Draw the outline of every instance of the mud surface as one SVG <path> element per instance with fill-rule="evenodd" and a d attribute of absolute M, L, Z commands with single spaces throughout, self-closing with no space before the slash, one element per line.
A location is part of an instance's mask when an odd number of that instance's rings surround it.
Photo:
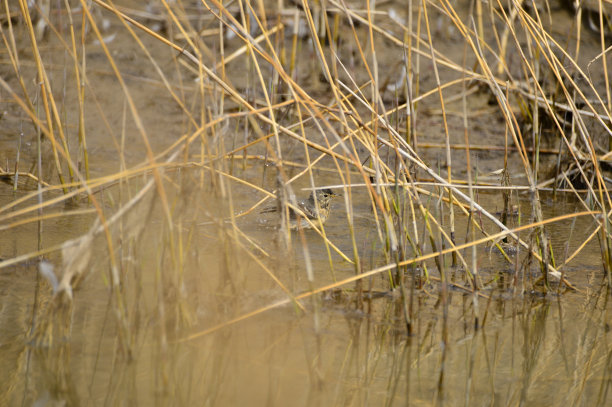
<path fill-rule="evenodd" d="M 252 207 L 266 195 L 234 178 L 273 192 L 279 179 L 270 145 L 259 141 L 215 166 L 205 159 L 232 151 L 274 131 L 268 123 L 258 119 L 258 132 L 245 118 L 244 107 L 222 92 L 217 82 L 203 76 L 180 53 L 131 25 L 133 36 L 116 15 L 98 8 L 94 15 L 124 86 L 91 28 L 84 36 L 86 67 L 83 115 L 79 114 L 79 94 L 70 52 L 68 14 L 53 3 L 50 20 L 59 33 L 46 29 L 38 44 L 58 107 L 70 157 L 79 174 L 69 175 L 67 164 L 61 167 L 66 180 L 113 178 L 93 187 L 97 208 L 84 190 L 65 200 L 49 137 L 40 140 L 42 168 L 36 168 L 39 144 L 36 126 L 5 88 L 0 94 L 0 178 L 0 384 L 1 405 L 462 405 L 609 405 L 612 401 L 610 386 L 610 304 L 594 218 L 586 216 L 545 225 L 557 264 L 574 291 L 552 280 L 547 294 L 538 280 L 542 273 L 524 249 L 507 248 L 510 263 L 490 244 L 460 251 L 469 267 L 476 265 L 479 292 L 475 296 L 462 266 L 441 260 L 450 283 L 443 288 L 436 258 L 404 267 L 407 301 L 403 302 L 400 290 L 389 290 L 390 272 L 295 299 L 300 295 L 394 262 L 379 234 L 385 224 L 365 188 L 357 187 L 332 202 L 332 214 L 325 225 L 326 241 L 313 230 L 292 231 L 287 249 L 276 215 L 264 216 Z M 449 141 L 453 146 L 465 145 L 465 118 L 469 137 L 471 176 L 484 183 L 500 185 L 495 171 L 503 167 L 507 133 L 503 115 L 486 84 L 475 80 L 463 89 L 460 81 L 444 90 Z M 79 256 L 90 255 L 70 303 L 55 305 L 52 284 L 39 273 L 40 262 L 68 270 L 65 243 L 89 233 L 100 210 L 109 220 L 153 178 L 152 171 L 128 172 L 167 160 L 176 141 L 191 137 L 192 142 L 159 175 L 167 197 L 152 189 L 106 232 L 100 232 Z M 183 1 L 181 18 L 201 34 L 201 60 L 256 108 L 265 108 L 265 94 L 247 52 L 221 68 L 219 23 L 201 3 Z M 434 70 L 427 52 L 427 35 L 420 31 L 420 50 L 412 61 L 420 96 L 415 124 L 419 157 L 435 170 L 446 171 L 445 130 Z M 323 119 L 305 119 L 303 132 L 308 139 L 341 154 L 341 148 L 327 146 L 348 133 L 336 118 L 336 103 L 308 34 L 299 34 L 295 69 L 289 74 L 319 105 L 330 107 Z M 381 108 L 390 111 L 407 101 L 392 85 L 401 75 L 406 54 L 393 39 L 403 39 L 407 2 L 385 1 L 377 4 L 375 45 Z M 368 71 L 359 60 L 360 48 L 372 62 L 366 27 L 355 18 L 357 43 L 346 19 L 340 18 L 336 61 L 329 46 L 325 60 L 336 68 L 338 81 L 352 88 L 361 85 L 364 99 L 371 100 Z M 474 72 L 475 55 L 437 3 L 428 6 L 433 42 L 441 60 L 465 67 L 467 72 L 438 65 L 440 81 L 446 84 Z M 25 24 L 18 18 L 11 19 L 25 89 L 43 124 L 47 122 L 37 88 L 37 71 Z M 145 8 L 138 2 L 121 1 L 121 11 L 192 52 L 160 4 Z M 550 34 L 576 57 L 575 14 L 553 2 L 542 19 Z M 365 182 L 363 174 L 325 155 L 311 174 L 316 187 Z M 597 33 L 582 30 L 578 66 L 589 73 L 597 90 L 605 87 Z M 324 153 L 289 137 L 281 138 L 285 180 L 303 171 L 304 164 Z M 573 195 L 564 191 L 540 193 L 545 218 L 587 210 Z M 534 221 L 532 195 L 524 190 L 511 192 L 517 215 L 508 222 L 512 228 Z M 477 213 L 455 213 L 456 244 L 473 240 L 466 226 L 473 216 L 491 233 L 498 231 Z M 279 86 L 268 64 L 261 77 L 275 104 L 295 98 L 287 87 Z M 0 50 L 0 75 L 20 98 L 25 98 L 7 52 Z M 427 185 L 419 201 L 449 228 L 449 213 L 438 213 L 439 190 Z M 513 186 L 527 185 L 523 164 L 509 140 L 508 166 Z M 452 178 L 465 179 L 468 172 L 465 148 L 451 150 Z M 480 190 L 476 200 L 491 213 L 503 210 L 502 193 Z M 284 34 L 271 40 L 287 43 L 285 60 L 290 58 L 294 6 L 286 6 Z M 508 50 L 506 76 L 525 77 L 515 43 Z M 595 148 L 600 153 L 608 150 L 606 133 L 596 121 L 590 121 Z M 298 198 L 306 198 L 312 185 L 308 171 L 290 184 Z M 542 153 L 539 177 L 543 180 L 556 170 L 557 155 Z M 421 218 L 412 236 L 426 252 L 434 251 Z M 288 127 L 299 122 L 295 109 L 275 109 L 278 122 Z M 244 45 L 244 41 L 223 33 L 224 59 Z M 406 135 L 406 109 L 387 118 Z M 558 150 L 560 143 L 552 125 L 543 149 Z M 409 217 L 410 194 L 400 191 L 396 200 Z M 226 114 L 227 118 L 199 135 L 193 135 L 198 127 Z M 461 1 L 455 8 L 466 23 L 471 4 Z M 269 29 L 276 24 L 275 3 L 266 8 Z M 86 136 L 87 170 L 78 130 L 82 122 Z M 47 338 L 38 343 L 42 321 L 52 320 Z M 361 163 L 368 160 L 368 151 L 359 143 L 355 150 Z M 74 3 L 75 28 L 81 36 L 81 13 Z M 589 238 L 579 257 L 564 262 Z M 372 113 L 362 105 L 355 110 L 369 120 Z M 520 118 L 520 103 L 512 97 L 513 112 Z M 350 5 L 364 19 L 364 4 Z M 164 198 L 168 203 L 172 227 L 168 226 Z M 482 51 L 491 62 L 496 58 L 491 49 Z M 18 180 L 1 174 L 22 171 Z M 46 182 L 38 195 L 37 175 Z M 5 17 L 1 23 L 6 36 L 9 25 Z M 419 181 L 431 181 L 427 174 L 419 173 Z M 392 153 L 386 164 L 396 165 Z M 529 123 L 519 123 L 527 134 Z M 530 231 L 519 234 L 528 241 Z"/>

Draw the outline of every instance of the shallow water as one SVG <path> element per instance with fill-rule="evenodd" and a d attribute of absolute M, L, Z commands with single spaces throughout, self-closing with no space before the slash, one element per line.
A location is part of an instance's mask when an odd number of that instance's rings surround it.
<path fill-rule="evenodd" d="M 362 280 L 336 286 L 337 282 L 395 261 L 379 231 L 385 228 L 380 212 L 374 211 L 365 188 L 356 187 L 335 200 L 324 233 L 346 259 L 312 230 L 290 232 L 288 246 L 278 226 L 278 215 L 261 216 L 257 209 L 247 213 L 264 194 L 231 179 L 228 174 L 271 192 L 279 182 L 269 150 L 260 144 L 249 147 L 247 160 L 239 153 L 212 169 L 200 167 L 208 154 L 222 154 L 255 138 L 237 118 L 220 124 L 217 134 L 206 134 L 201 146 L 194 142 L 183 154 L 183 164 L 160 171 L 172 221 L 168 222 L 159 190 L 151 189 L 105 233 L 100 232 L 76 254 L 87 258 L 71 302 L 54 297 L 52 284 L 39 273 L 40 262 L 53 265 L 59 276 L 72 269 L 61 245 L 88 234 L 98 214 L 84 192 L 65 202 L 60 190 L 44 191 L 40 202 L 59 201 L 38 211 L 36 184 L 22 175 L 15 193 L 10 182 L 0 182 L 0 390 L 0 405 L 295 405 L 526 406 L 559 405 L 608 406 L 612 401 L 612 340 L 609 295 L 598 238 L 592 239 L 577 258 L 563 263 L 598 226 L 590 215 L 545 225 L 557 264 L 575 290 L 567 290 L 552 280 L 548 291 L 534 281 L 541 275 L 537 262 L 528 263 L 525 249 L 510 255 L 510 264 L 490 245 L 478 245 L 473 263 L 471 248 L 460 251 L 469 267 L 477 264 L 479 290 L 475 293 L 462 265 L 452 266 L 450 255 L 441 259 L 442 272 L 434 259 L 404 267 L 405 302 L 399 289 L 389 290 L 392 273 L 382 272 Z M 135 197 L 152 177 L 150 172 L 116 175 L 147 161 L 146 147 L 102 49 L 89 40 L 87 50 L 89 76 L 86 121 L 92 178 L 115 174 L 115 178 L 95 187 L 94 198 L 108 220 Z M 132 95 L 153 152 L 157 154 L 194 129 L 192 122 L 168 93 L 151 63 L 115 18 L 108 33 L 118 33 L 109 46 Z M 174 61 L 176 53 L 145 36 L 144 40 L 192 115 L 199 115 L 197 76 Z M 503 144 L 505 129 L 498 116 L 490 113 L 487 93 L 478 91 L 470 101 L 470 141 L 476 145 Z M 6 104 L 5 126 L 0 130 L 0 161 L 14 165 L 19 133 L 25 125 L 14 104 Z M 445 142 L 437 101 L 424 100 L 417 124 L 421 143 Z M 328 101 L 328 90 L 311 61 L 315 51 L 303 40 L 298 77 L 312 94 Z M 348 183 L 364 183 L 362 174 L 339 167 L 328 156 L 319 163 L 313 175 L 317 187 L 341 184 L 340 171 Z M 545 219 L 585 210 L 570 193 L 540 193 Z M 471 151 L 472 172 L 482 180 L 503 165 L 504 150 L 484 149 Z M 64 82 L 64 55 L 56 38 L 49 36 L 41 52 L 57 85 Z M 460 62 L 464 44 L 434 11 L 440 50 Z M 283 158 L 298 165 L 285 167 L 287 179 L 302 171 L 305 160 L 303 143 L 283 138 Z M 422 194 L 419 202 L 449 229 L 450 218 L 433 187 L 423 187 L 433 195 Z M 252 74 L 241 61 L 228 64 L 227 76 L 241 92 L 251 91 Z M 66 87 L 66 116 L 70 147 L 77 151 L 75 88 Z M 20 150 L 20 170 L 28 170 L 36 158 L 36 137 L 28 123 Z M 512 192 L 520 215 L 509 222 L 511 228 L 533 222 L 530 194 Z M 456 210 L 455 240 L 458 245 L 482 236 L 468 231 L 468 217 Z M 417 214 L 416 234 L 409 232 L 425 253 L 434 251 L 422 216 Z M 476 200 L 492 214 L 502 209 L 501 193 L 480 191 Z M 379 58 L 385 68 L 401 62 L 402 54 L 381 39 Z M 420 155 L 436 169 L 446 160 L 444 149 L 421 146 Z M 466 178 L 466 153 L 458 148 L 451 153 L 456 178 Z M 525 183 L 520 159 L 511 153 L 509 165 L 513 186 Z M 453 143 L 463 143 L 462 116 L 448 113 Z M 298 198 L 308 197 L 310 184 L 307 172 L 291 185 Z M 48 143 L 44 142 L 44 172 L 57 185 Z M 566 12 L 555 7 L 551 13 L 563 28 L 573 22 Z M 429 63 L 423 65 L 422 88 L 431 88 L 434 80 Z M 599 52 L 596 44 L 586 44 L 580 58 L 587 63 Z M 322 138 L 318 128 L 308 121 L 305 132 L 315 141 Z M 474 217 L 490 234 L 499 231 L 475 212 Z M 407 195 L 398 198 L 406 220 L 410 215 Z M 355 56 L 348 44 L 339 50 L 346 62 Z M 345 201 L 352 209 L 354 233 L 350 232 Z M 34 69 L 28 64 L 22 75 L 34 81 Z M 238 40 L 228 40 L 228 51 L 240 47 Z M 387 1 L 382 10 L 405 5 Z M 417 257 L 408 243 L 406 259 Z M 126 0 L 120 4 L 137 9 L 138 4 Z M 458 73 L 441 72 L 444 80 Z M 310 149 L 311 161 L 321 152 Z M 214 49 L 215 42 L 207 36 L 206 43 Z M 225 108 L 235 114 L 231 100 Z M 530 230 L 519 235 L 528 241 Z"/>
<path fill-rule="evenodd" d="M 399 292 L 385 292 L 385 273 L 364 281 L 361 302 L 356 301 L 355 284 L 302 300 L 303 311 L 290 301 L 277 284 L 236 245 L 224 246 L 219 228 L 198 222 L 184 229 L 193 228 L 192 242 L 185 245 L 184 267 L 180 284 L 171 270 L 159 270 L 161 240 L 153 232 L 162 228 L 156 219 L 122 262 L 127 279 L 121 294 L 125 301 L 127 330 L 118 329 L 116 303 L 109 289 L 103 250 L 98 249 L 89 275 L 75 293 L 69 327 L 55 336 L 51 346 L 32 344 L 29 334 L 34 311 L 35 323 L 40 322 L 51 295 L 48 284 L 38 275 L 36 260 L 2 269 L 0 285 L 2 304 L 1 358 L 4 363 L 2 404 L 48 405 L 52 403 L 110 405 L 120 404 L 289 405 L 516 405 L 559 405 L 571 399 L 570 405 L 607 405 L 610 367 L 610 307 L 595 244 L 591 245 L 592 260 L 584 259 L 565 268 L 567 278 L 581 291 L 560 294 L 512 293 L 512 269 L 495 250 L 478 248 L 478 261 L 484 288 L 477 299 L 458 286 L 466 286 L 462 271 L 449 271 L 457 286 L 450 286 L 447 297 L 442 296 L 439 285 L 427 285 L 421 290 L 408 290 L 411 320 L 409 335 Z M 299 293 L 310 285 L 317 288 L 333 281 L 324 244 L 314 231 L 304 231 L 315 281 L 308 283 L 298 231 L 291 233 L 296 245 L 292 256 L 274 260 L 279 246 L 269 237 L 278 231 L 251 216 L 240 220 L 243 230 L 273 257 L 258 256 L 292 292 Z M 343 250 L 350 249 L 342 219 L 343 209 L 337 201 L 326 229 L 329 238 Z M 365 260 L 372 231 L 372 210 L 366 210 L 357 226 L 358 246 L 364 247 Z M 45 232 L 61 241 L 71 237 L 64 222 L 44 222 Z M 349 278 L 354 272 L 349 262 L 334 261 L 334 274 L 337 279 Z M 561 251 L 569 226 L 554 226 L 549 231 Z M 573 227 L 573 236 L 580 241 L 592 222 L 582 219 Z M 4 235 L 2 248 L 16 238 Z M 266 311 L 262 308 L 285 302 Z"/>

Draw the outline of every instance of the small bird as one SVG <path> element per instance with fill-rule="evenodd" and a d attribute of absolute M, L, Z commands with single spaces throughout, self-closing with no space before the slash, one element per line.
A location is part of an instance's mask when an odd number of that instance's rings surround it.
<path fill-rule="evenodd" d="M 327 219 L 329 215 L 331 207 L 331 202 L 332 198 L 338 196 L 330 189 L 324 189 L 320 190 L 312 191 L 307 201 L 299 201 L 298 204 L 299 209 L 304 213 L 302 214 L 297 212 L 293 209 L 289 207 L 290 223 L 290 229 L 305 228 L 312 228 L 311 224 L 303 218 L 304 216 L 317 225 L 323 224 Z M 270 206 L 261 210 L 260 213 L 266 213 L 277 212 L 277 206 Z M 318 205 L 318 212 L 317 209 L 317 203 Z"/>

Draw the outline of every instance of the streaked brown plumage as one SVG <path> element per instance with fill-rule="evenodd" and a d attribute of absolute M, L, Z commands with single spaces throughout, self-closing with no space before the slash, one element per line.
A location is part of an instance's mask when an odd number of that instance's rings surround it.
<path fill-rule="evenodd" d="M 290 223 L 290 229 L 297 229 L 298 225 L 303 228 L 310 228 L 312 227 L 309 222 L 304 219 L 304 216 L 317 226 L 319 221 L 321 224 L 325 222 L 329 216 L 331 205 L 331 201 L 333 197 L 338 196 L 330 189 L 321 189 L 312 192 L 306 201 L 299 201 L 298 204 L 299 209 L 303 212 L 303 215 L 290 208 L 289 207 Z M 261 210 L 261 213 L 266 213 L 277 212 L 277 206 L 270 206 Z M 317 205 L 315 202 L 315 198 L 319 209 L 317 213 Z"/>

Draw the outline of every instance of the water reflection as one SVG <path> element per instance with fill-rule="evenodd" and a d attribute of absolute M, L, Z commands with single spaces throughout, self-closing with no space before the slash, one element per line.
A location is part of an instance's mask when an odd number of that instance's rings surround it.
<path fill-rule="evenodd" d="M 341 296 L 323 295 L 306 301 L 307 313 L 289 304 L 247 319 L 185 343 L 180 339 L 209 325 L 203 321 L 224 320 L 243 311 L 240 298 L 227 294 L 207 298 L 208 306 L 215 305 L 217 314 L 199 318 L 193 326 L 174 335 L 165 343 L 162 339 L 163 324 L 156 312 L 142 314 L 130 329 L 133 347 L 131 356 L 121 351 L 108 294 L 89 285 L 80 294 L 88 300 L 78 301 L 65 319 L 71 321 L 67 335 L 49 346 L 28 341 L 35 273 L 31 268 L 3 274 L 1 358 L 4 362 L 2 400 L 3 405 L 140 405 L 144 404 L 257 405 L 554 405 L 567 402 L 571 405 L 608 405 L 611 361 L 608 294 L 598 290 L 585 297 L 579 293 L 554 296 L 528 295 L 509 299 L 494 290 L 475 303 L 471 295 L 448 290 L 446 318 L 440 291 L 411 293 L 413 335 L 406 334 L 403 304 L 396 296 L 384 295 L 358 303 Z M 271 299 L 264 296 L 250 302 L 264 305 Z M 187 299 L 187 306 L 199 301 L 193 296 Z"/>

